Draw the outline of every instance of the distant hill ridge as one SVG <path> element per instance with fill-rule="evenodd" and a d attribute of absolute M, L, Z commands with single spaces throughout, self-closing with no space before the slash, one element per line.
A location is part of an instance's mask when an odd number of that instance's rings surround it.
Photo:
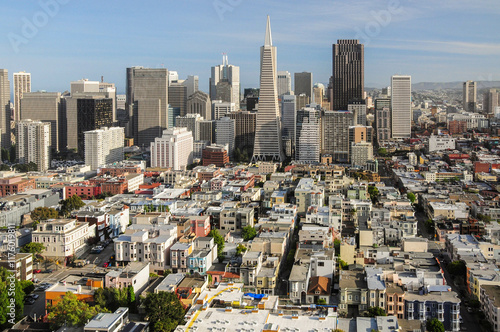
<path fill-rule="evenodd" d="M 412 84 L 412 91 L 425 90 L 431 90 L 454 89 L 463 89 L 463 81 L 456 81 L 454 82 L 423 82 Z M 500 81 L 477 81 L 478 85 L 478 89 L 493 88 L 500 88 Z M 382 87 L 378 84 L 370 84 L 371 87 L 366 87 L 365 90 L 370 91 L 374 89 L 379 89 Z"/>

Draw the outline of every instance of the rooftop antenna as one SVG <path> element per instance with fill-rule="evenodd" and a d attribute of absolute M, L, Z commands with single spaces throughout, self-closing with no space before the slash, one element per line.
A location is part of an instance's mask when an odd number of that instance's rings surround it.
<path fill-rule="evenodd" d="M 222 53 L 223 57 L 222 64 L 223 66 L 227 66 L 228 64 L 228 58 L 227 53 L 223 52 L 225 53 Z"/>

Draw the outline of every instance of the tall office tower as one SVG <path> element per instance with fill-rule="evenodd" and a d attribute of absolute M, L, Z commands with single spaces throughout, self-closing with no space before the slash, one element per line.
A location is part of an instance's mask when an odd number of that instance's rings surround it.
<path fill-rule="evenodd" d="M 376 108 L 375 113 L 375 123 L 376 131 L 377 143 L 380 144 L 391 139 L 391 113 L 389 107 L 383 107 L 382 109 Z"/>
<path fill-rule="evenodd" d="M 185 79 L 182 83 L 187 89 L 186 94 L 187 98 L 188 98 L 198 91 L 199 87 L 199 77 L 196 75 L 189 75 L 186 80 Z"/>
<path fill-rule="evenodd" d="M 170 85 L 172 83 L 177 83 L 179 80 L 178 72 L 176 71 L 169 71 L 168 74 L 168 84 Z"/>
<path fill-rule="evenodd" d="M 228 63 L 228 58 L 226 54 L 224 54 L 223 57 L 222 65 L 218 65 L 211 68 L 211 76 L 209 80 L 210 94 L 210 100 L 217 100 L 218 89 L 222 89 L 226 90 L 225 95 L 228 89 L 228 84 L 230 92 L 229 100 L 224 98 L 224 101 L 232 102 L 239 107 L 240 97 L 240 69 L 238 66 L 230 65 Z M 226 84 L 218 84 L 222 82 L 228 83 Z"/>
<path fill-rule="evenodd" d="M 126 121 L 126 106 L 125 108 L 126 100 L 126 95 L 122 94 L 118 95 L 116 95 L 116 121 L 118 126 L 126 128 L 125 127 L 127 126 Z"/>
<path fill-rule="evenodd" d="M 280 161 L 284 160 L 282 145 L 281 128 L 276 82 L 277 60 L 276 47 L 272 46 L 272 39 L 269 15 L 267 21 L 265 40 L 264 46 L 261 47 L 260 87 L 260 94 L 256 125 L 256 131 L 253 156 L 252 161 L 256 161 L 270 159 Z"/>
<path fill-rule="evenodd" d="M 477 108 L 477 82 L 469 80 L 463 83 L 463 109 L 466 111 L 471 112 L 475 112 Z"/>
<path fill-rule="evenodd" d="M 310 163 L 318 162 L 320 155 L 321 139 L 320 112 L 313 108 L 308 107 L 298 111 L 297 114 L 297 127 L 296 160 L 301 162 Z"/>
<path fill-rule="evenodd" d="M 175 127 L 175 119 L 181 114 L 180 109 L 179 107 L 171 107 L 169 104 L 168 109 L 168 128 L 172 128 Z"/>
<path fill-rule="evenodd" d="M 228 154 L 231 158 L 234 152 L 235 146 L 235 140 L 236 136 L 235 127 L 235 120 L 228 117 L 223 117 L 213 122 L 215 123 L 215 143 L 219 145 L 223 145 L 227 144 L 229 147 Z"/>
<path fill-rule="evenodd" d="M 297 95 L 304 94 L 308 96 L 311 101 L 313 100 L 313 74 L 309 72 L 304 72 L 300 73 L 294 73 L 294 94 Z"/>
<path fill-rule="evenodd" d="M 193 139 L 196 141 L 200 140 L 199 139 L 199 122 L 204 119 L 198 114 L 187 114 L 184 116 L 177 116 L 175 121 L 176 125 L 176 127 L 183 127 L 187 128 L 187 130 L 192 132 Z"/>
<path fill-rule="evenodd" d="M 212 104 L 210 100 L 209 95 L 201 91 L 197 91 L 187 98 L 186 109 L 187 114 L 197 114 L 201 115 L 204 119 L 208 120 L 212 120 Z"/>
<path fill-rule="evenodd" d="M 85 164 L 90 166 L 91 170 L 95 170 L 102 166 L 116 162 L 122 161 L 124 158 L 124 128 L 120 127 L 114 127 L 110 128 L 104 127 L 103 128 L 84 132 Z"/>
<path fill-rule="evenodd" d="M 382 88 L 381 94 L 386 98 L 390 98 L 391 96 L 391 88 L 390 86 L 388 87 Z"/>
<path fill-rule="evenodd" d="M 180 115 L 183 116 L 186 114 L 187 94 L 187 87 L 181 83 L 171 82 L 168 88 L 168 102 L 171 107 L 180 109 Z"/>
<path fill-rule="evenodd" d="M 214 122 L 213 120 L 204 120 L 199 122 L 199 132 L 200 130 L 199 136 L 199 140 L 202 141 L 207 141 L 211 143 L 215 143 L 215 136 L 214 131 L 215 127 Z"/>
<path fill-rule="evenodd" d="M 494 89 L 488 89 L 490 90 L 483 94 L 483 113 L 488 114 L 494 114 L 495 112 L 495 108 L 499 106 L 500 106 L 500 90 L 496 88 L 492 88 Z"/>
<path fill-rule="evenodd" d="M 8 69 L 0 69 L 0 122 L 1 148 L 10 148 L 11 144 L 11 130 L 10 123 L 11 119 L 10 100 L 10 82 L 8 78 Z"/>
<path fill-rule="evenodd" d="M 13 116 L 14 121 L 18 121 L 21 119 L 20 114 L 20 109 L 21 99 L 23 98 L 23 94 L 27 92 L 31 92 L 31 74 L 24 72 L 13 73 L 14 91 L 14 118 Z"/>
<path fill-rule="evenodd" d="M 296 132 L 297 111 L 296 104 L 296 95 L 283 95 L 281 103 L 281 120 L 282 138 L 289 140 L 291 145 L 287 155 L 287 157 L 291 157 L 295 155 Z"/>
<path fill-rule="evenodd" d="M 64 118 L 64 109 L 60 92 L 25 92 L 22 99 L 20 101 L 20 119 L 22 120 L 31 119 L 50 123 L 51 140 L 50 147 L 52 152 L 62 150 L 65 146 L 65 139 L 63 139 L 64 128 L 66 125 Z"/>
<path fill-rule="evenodd" d="M 174 170 L 185 170 L 188 165 L 192 164 L 193 160 L 193 137 L 191 132 L 184 128 L 173 127 L 163 131 L 163 136 L 155 138 L 154 142 L 150 142 L 151 158 L 151 167 L 167 168 L 171 168 Z"/>
<path fill-rule="evenodd" d="M 211 118 L 214 120 L 217 120 L 228 115 L 230 113 L 235 111 L 236 107 L 234 103 L 231 103 L 220 100 L 213 100 L 212 103 L 212 114 Z"/>
<path fill-rule="evenodd" d="M 126 87 L 127 97 L 127 101 L 126 105 L 128 114 L 129 124 L 126 135 L 129 137 L 134 137 L 136 145 L 142 146 L 146 146 L 153 142 L 155 137 L 161 136 L 163 130 L 168 128 L 168 70 L 165 68 L 159 68 L 155 69 L 140 67 L 127 68 L 127 83 Z"/>
<path fill-rule="evenodd" d="M 360 125 L 365 126 L 366 124 L 366 105 L 364 100 L 359 100 L 361 101 L 352 101 L 354 102 L 348 104 L 348 108 L 347 109 L 352 112 L 353 112 L 354 116 L 354 124 L 356 125 Z"/>
<path fill-rule="evenodd" d="M 296 97 L 296 109 L 299 110 L 306 107 L 306 106 L 310 104 L 310 99 L 305 93 L 299 95 L 295 95 Z"/>
<path fill-rule="evenodd" d="M 117 101 L 116 88 L 114 83 L 99 82 L 99 92 L 103 94 L 106 98 L 111 98 L 113 101 L 113 124 L 117 124 Z"/>
<path fill-rule="evenodd" d="M 321 107 L 323 107 L 323 97 L 325 92 L 325 88 L 323 84 L 321 83 L 317 83 L 314 85 L 313 92 L 314 96 L 313 101 Z"/>
<path fill-rule="evenodd" d="M 391 104 L 391 98 L 379 98 L 375 99 L 375 109 L 377 110 L 381 110 L 384 108 L 389 108 L 390 110 Z"/>
<path fill-rule="evenodd" d="M 391 101 L 392 137 L 397 139 L 402 138 L 411 138 L 411 76 L 407 75 L 394 75 L 391 79 Z"/>
<path fill-rule="evenodd" d="M 290 72 L 286 71 L 278 71 L 277 82 L 277 90 L 278 96 L 286 95 L 292 93 L 291 86 L 291 76 Z"/>
<path fill-rule="evenodd" d="M 346 110 L 349 103 L 358 100 L 364 99 L 364 45 L 360 44 L 358 40 L 338 40 L 337 44 L 333 44 L 333 69 L 331 99 L 331 110 Z"/>
<path fill-rule="evenodd" d="M 354 125 L 354 114 L 349 111 L 325 111 L 322 120 L 322 154 L 328 154 L 332 156 L 334 162 L 345 163 L 349 163 L 349 153 L 350 149 L 349 142 L 349 127 Z"/>
<path fill-rule="evenodd" d="M 16 126 L 16 152 L 19 163 L 26 164 L 32 162 L 36 164 L 38 171 L 45 171 L 49 169 L 50 165 L 50 150 L 51 138 L 50 131 L 51 127 L 50 123 L 30 120 L 20 120 Z"/>
<path fill-rule="evenodd" d="M 66 100 L 66 127 L 68 128 L 67 133 L 67 149 L 77 149 L 81 156 L 84 157 L 84 132 L 99 129 L 103 127 L 109 127 L 113 126 L 112 115 L 113 100 L 110 98 L 103 98 L 99 96 L 93 96 L 84 94 L 76 93 L 73 97 Z"/>
<path fill-rule="evenodd" d="M 235 149 L 238 148 L 242 153 L 245 149 L 250 157 L 253 152 L 253 146 L 255 138 L 255 133 L 257 113 L 253 111 L 237 111 L 229 113 L 229 117 L 235 121 Z"/>

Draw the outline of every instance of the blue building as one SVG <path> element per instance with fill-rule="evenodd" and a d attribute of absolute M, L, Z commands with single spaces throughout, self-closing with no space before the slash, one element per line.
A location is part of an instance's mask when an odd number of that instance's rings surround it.
<path fill-rule="evenodd" d="M 423 322 L 435 318 L 442 322 L 446 331 L 460 331 L 460 325 L 459 321 L 460 315 L 460 300 L 456 292 L 452 291 L 449 286 L 443 285 L 445 286 L 428 286 L 419 293 L 415 293 L 407 292 L 404 299 L 405 303 L 405 319 L 412 320 L 420 320 Z"/>

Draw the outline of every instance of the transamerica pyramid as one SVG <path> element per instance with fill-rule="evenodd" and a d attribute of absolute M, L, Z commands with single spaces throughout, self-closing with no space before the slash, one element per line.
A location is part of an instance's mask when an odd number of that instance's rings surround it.
<path fill-rule="evenodd" d="M 277 76 L 277 62 L 276 47 L 272 46 L 270 19 L 268 15 L 267 22 L 265 40 L 264 46 L 261 47 L 260 87 L 256 126 L 254 149 L 252 162 L 269 160 L 282 162 L 284 158 L 282 147 L 281 126 L 276 82 Z"/>

